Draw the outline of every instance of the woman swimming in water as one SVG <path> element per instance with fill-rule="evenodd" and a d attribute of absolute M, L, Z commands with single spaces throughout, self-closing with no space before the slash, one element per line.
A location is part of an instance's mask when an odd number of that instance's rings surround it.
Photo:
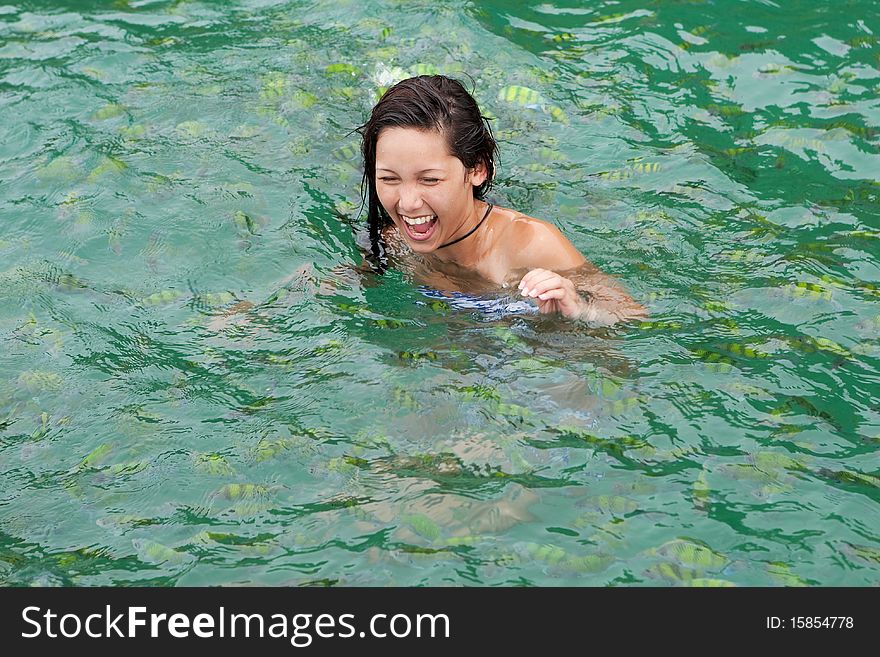
<path fill-rule="evenodd" d="M 420 281 L 438 289 L 485 292 L 494 287 L 511 288 L 517 284 L 520 296 L 536 301 L 540 313 L 553 313 L 603 326 L 645 316 L 645 309 L 624 292 L 619 285 L 588 262 L 562 233 L 551 224 L 484 201 L 494 177 L 497 147 L 486 119 L 482 116 L 475 100 L 458 81 L 439 75 L 408 78 L 390 88 L 372 110 L 369 120 L 359 130 L 363 138 L 364 175 L 362 189 L 366 202 L 373 255 L 384 263 L 389 255 L 414 262 L 413 272 Z"/>

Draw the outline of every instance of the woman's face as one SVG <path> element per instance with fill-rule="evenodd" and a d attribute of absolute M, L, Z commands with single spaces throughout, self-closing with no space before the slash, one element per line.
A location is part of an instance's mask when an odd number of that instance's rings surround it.
<path fill-rule="evenodd" d="M 470 218 L 474 213 L 473 187 L 482 183 L 486 177 L 484 167 L 478 165 L 474 170 L 468 171 L 459 159 L 450 154 L 445 138 L 438 131 L 396 127 L 383 129 L 378 136 L 376 147 L 376 188 L 380 202 L 412 249 L 417 252 L 429 253 L 462 232 L 462 227 L 471 225 Z"/>

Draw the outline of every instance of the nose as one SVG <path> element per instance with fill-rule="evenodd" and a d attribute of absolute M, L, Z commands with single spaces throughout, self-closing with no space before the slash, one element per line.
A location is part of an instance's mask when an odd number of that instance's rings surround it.
<path fill-rule="evenodd" d="M 423 205 L 420 192 L 417 185 L 402 184 L 400 188 L 398 204 L 399 213 L 406 214 L 413 217 L 413 213 L 421 209 Z"/>

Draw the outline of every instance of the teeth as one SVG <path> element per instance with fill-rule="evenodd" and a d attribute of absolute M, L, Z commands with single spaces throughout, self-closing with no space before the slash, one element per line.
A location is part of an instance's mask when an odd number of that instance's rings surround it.
<path fill-rule="evenodd" d="M 409 217 L 404 215 L 400 215 L 406 223 L 410 225 L 418 225 L 426 223 L 430 221 L 434 218 L 434 215 L 429 215 L 418 217 Z"/>

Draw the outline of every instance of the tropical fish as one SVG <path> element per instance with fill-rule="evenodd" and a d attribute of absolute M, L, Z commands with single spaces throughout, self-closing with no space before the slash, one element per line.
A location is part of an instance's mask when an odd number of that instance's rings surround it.
<path fill-rule="evenodd" d="M 38 441 L 50 433 L 50 425 L 49 414 L 45 411 L 40 413 L 40 423 L 31 434 L 30 439 L 33 441 Z M 12 424 L 8 420 L 0 421 L 0 430 L 4 429 Z"/>
<path fill-rule="evenodd" d="M 525 107 L 530 107 L 537 108 L 541 101 L 541 95 L 535 90 L 523 86 L 511 85 L 501 89 L 498 95 L 499 100 Z"/>
<path fill-rule="evenodd" d="M 215 453 L 201 454 L 196 456 L 195 463 L 195 467 L 202 472 L 213 475 L 227 476 L 231 476 L 235 474 L 234 470 L 223 455 Z"/>
<path fill-rule="evenodd" d="M 737 480 L 744 480 L 762 484 L 772 484 L 777 482 L 780 472 L 761 470 L 751 464 L 737 463 L 728 463 L 720 465 L 716 470 L 719 474 Z"/>
<path fill-rule="evenodd" d="M 542 173 L 548 175 L 554 174 L 554 168 L 546 164 L 537 162 L 535 163 L 530 163 L 524 166 L 523 168 L 528 171 L 536 173 Z"/>
<path fill-rule="evenodd" d="M 526 543 L 524 547 L 529 556 L 538 561 L 552 565 L 560 563 L 567 555 L 563 548 L 550 544 Z"/>
<path fill-rule="evenodd" d="M 255 462 L 261 462 L 272 459 L 285 452 L 297 446 L 297 441 L 283 438 L 278 440 L 270 441 L 265 438 L 261 438 L 254 449 Z"/>
<path fill-rule="evenodd" d="M 880 565 L 880 549 L 875 547 L 853 544 L 845 542 L 844 544 L 847 546 L 847 551 L 866 562 Z"/>
<path fill-rule="evenodd" d="M 730 305 L 724 302 L 708 300 L 704 301 L 702 305 L 704 309 L 710 312 L 725 312 L 730 310 Z"/>
<path fill-rule="evenodd" d="M 710 104 L 706 108 L 710 114 L 726 117 L 739 116 L 745 113 L 745 111 L 740 105 L 732 105 Z"/>
<path fill-rule="evenodd" d="M 829 125 L 827 129 L 841 128 L 854 135 L 867 140 L 873 139 L 877 132 L 876 128 L 861 126 L 845 121 L 837 121 Z"/>
<path fill-rule="evenodd" d="M 146 297 L 141 298 L 139 303 L 144 306 L 157 306 L 166 305 L 178 300 L 184 296 L 184 294 L 178 290 L 173 289 L 169 289 L 154 293 Z"/>
<path fill-rule="evenodd" d="M 595 573 L 604 570 L 615 561 L 615 557 L 605 554 L 592 554 L 580 556 L 568 555 L 558 564 L 558 568 L 578 573 Z"/>
<path fill-rule="evenodd" d="M 638 173 L 655 173 L 660 171 L 661 167 L 660 163 L 654 162 L 637 162 L 632 164 L 630 168 L 634 171 Z"/>
<path fill-rule="evenodd" d="M 653 550 L 659 555 L 676 561 L 685 566 L 711 570 L 721 569 L 730 562 L 727 558 L 707 547 L 689 540 L 681 539 L 674 539 Z"/>
<path fill-rule="evenodd" d="M 781 405 L 771 409 L 770 414 L 775 416 L 779 416 L 793 412 L 797 412 L 796 409 L 800 409 L 813 417 L 818 417 L 828 422 L 838 428 L 838 422 L 829 413 L 820 410 L 808 399 L 802 396 L 786 396 L 784 401 Z"/>
<path fill-rule="evenodd" d="M 744 153 L 748 153 L 756 149 L 750 146 L 737 146 L 732 148 L 725 148 L 722 152 L 728 157 L 736 157 Z"/>
<path fill-rule="evenodd" d="M 430 518 L 423 514 L 414 513 L 416 514 L 407 514 L 402 517 L 402 521 L 422 537 L 434 542 L 439 538 L 441 533 L 437 524 Z"/>
<path fill-rule="evenodd" d="M 175 130 L 180 136 L 193 139 L 201 137 L 205 135 L 209 129 L 209 126 L 199 121 L 185 121 L 176 125 Z"/>
<path fill-rule="evenodd" d="M 18 385 L 26 389 L 31 392 L 37 392 L 48 391 L 53 392 L 62 389 L 64 384 L 62 377 L 53 372 L 42 370 L 29 370 L 21 373 L 17 380 Z"/>
<path fill-rule="evenodd" d="M 637 510 L 639 505 L 636 501 L 626 497 L 618 495 L 600 495 L 585 499 L 583 504 L 590 507 L 595 508 L 605 514 L 618 516 L 628 514 Z"/>
<path fill-rule="evenodd" d="M 870 48 L 872 46 L 880 42 L 880 38 L 876 35 L 859 35 L 848 40 L 846 43 L 853 48 L 864 47 Z"/>
<path fill-rule="evenodd" d="M 639 406 L 641 402 L 640 398 L 636 396 L 621 398 L 610 401 L 610 411 L 612 415 L 621 415 Z"/>
<path fill-rule="evenodd" d="M 105 120 L 118 117 L 126 113 L 126 107 L 120 104 L 110 103 L 100 108 L 93 113 L 93 118 L 99 120 Z"/>
<path fill-rule="evenodd" d="M 405 328 L 410 325 L 404 322 L 392 319 L 378 319 L 374 320 L 370 320 L 370 323 L 379 328 L 386 329 L 398 329 Z"/>
<path fill-rule="evenodd" d="M 594 20 L 590 21 L 589 24 L 600 24 L 608 22 L 617 21 L 630 16 L 629 14 L 617 12 L 615 13 L 601 15 Z"/>
<path fill-rule="evenodd" d="M 133 475 L 147 469 L 151 465 L 145 461 L 130 461 L 132 462 L 127 462 L 112 464 L 101 473 L 107 477 L 114 477 L 124 475 Z"/>
<path fill-rule="evenodd" d="M 875 317 L 865 319 L 856 324 L 856 328 L 861 330 L 865 330 L 875 332 L 880 332 L 880 315 L 873 316 Z"/>
<path fill-rule="evenodd" d="M 704 349 L 691 349 L 690 351 L 699 359 L 707 364 L 708 370 L 720 373 L 728 373 L 736 363 L 735 361 L 720 353 Z"/>
<path fill-rule="evenodd" d="M 107 443 L 103 443 L 94 449 L 83 459 L 79 465 L 79 469 L 86 468 L 94 468 L 107 458 L 113 447 Z"/>
<path fill-rule="evenodd" d="M 766 568 L 767 573 L 773 580 L 782 585 L 788 587 L 798 587 L 809 586 L 808 582 L 795 574 L 791 572 L 790 566 L 782 562 L 768 562 Z"/>
<path fill-rule="evenodd" d="M 124 237 L 126 228 L 124 223 L 119 222 L 115 222 L 107 232 L 109 249 L 117 256 L 121 255 L 122 251 L 122 238 Z"/>
<path fill-rule="evenodd" d="M 132 544 L 141 559 L 150 563 L 158 564 L 181 565 L 195 560 L 193 556 L 176 550 L 160 543 L 147 539 L 133 539 Z"/>
<path fill-rule="evenodd" d="M 341 457 L 333 457 L 326 462 L 326 469 L 331 472 L 346 475 L 352 475 L 358 473 L 361 468 L 368 462 L 363 459 L 359 459 L 347 456 Z"/>
<path fill-rule="evenodd" d="M 820 337 L 816 338 L 805 336 L 795 338 L 787 336 L 781 337 L 791 346 L 796 349 L 808 353 L 812 353 L 818 351 L 825 351 L 844 358 L 851 358 L 852 354 L 845 348 L 830 339 Z"/>
<path fill-rule="evenodd" d="M 416 399 L 405 386 L 396 386 L 393 391 L 393 401 L 400 407 L 411 410 L 419 409 L 420 405 Z"/>
<path fill-rule="evenodd" d="M 149 39 L 145 41 L 145 45 L 146 45 L 152 48 L 175 44 L 179 43 L 180 39 L 176 37 L 170 36 L 164 37 L 156 37 Z"/>
<path fill-rule="evenodd" d="M 272 100 L 281 97 L 286 93 L 289 83 L 286 76 L 280 73 L 275 73 L 264 76 L 260 94 L 260 98 L 264 100 Z"/>
<path fill-rule="evenodd" d="M 105 529 L 111 529 L 122 530 L 159 524 L 161 521 L 152 519 L 144 518 L 140 516 L 131 514 L 113 514 L 100 518 L 96 522 L 97 525 Z"/>
<path fill-rule="evenodd" d="M 826 288 L 818 284 L 800 281 L 798 281 L 782 288 L 783 292 L 790 296 L 797 297 L 809 297 L 828 300 L 832 299 L 832 292 Z"/>
<path fill-rule="evenodd" d="M 360 74 L 360 69 L 353 65 L 345 63 L 334 63 L 325 67 L 324 72 L 330 74 L 343 74 L 352 76 L 356 76 Z"/>
<path fill-rule="evenodd" d="M 80 175 L 79 165 L 73 157 L 61 155 L 55 158 L 40 169 L 37 170 L 37 174 L 41 179 L 70 181 L 76 178 Z"/>
<path fill-rule="evenodd" d="M 515 360 L 510 365 L 515 369 L 527 373 L 547 373 L 556 369 L 557 363 L 548 359 L 531 357 L 526 356 Z"/>
<path fill-rule="evenodd" d="M 650 321 L 641 321 L 636 324 L 637 327 L 644 330 L 674 330 L 681 329 L 683 325 L 682 322 L 666 320 L 654 320 Z"/>
<path fill-rule="evenodd" d="M 242 231 L 254 235 L 258 233 L 258 224 L 251 216 L 240 210 L 238 210 L 233 215 L 233 220 L 237 228 Z"/>
<path fill-rule="evenodd" d="M 723 251 L 717 254 L 716 256 L 732 262 L 737 262 L 754 263 L 763 261 L 765 254 L 756 249 L 751 249 L 747 250 L 743 249 L 735 249 L 728 251 Z"/>
<path fill-rule="evenodd" d="M 47 278 L 57 290 L 67 293 L 73 293 L 80 292 L 87 289 L 87 285 L 75 276 L 69 273 L 60 273 L 51 275 Z"/>
<path fill-rule="evenodd" d="M 87 178 L 87 182 L 93 182 L 105 174 L 110 173 L 119 173 L 127 169 L 128 165 L 120 159 L 110 156 L 103 156 L 98 164 L 89 174 Z"/>
<path fill-rule="evenodd" d="M 695 508 L 702 511 L 708 510 L 711 497 L 711 490 L 707 481 L 706 470 L 703 468 L 692 486 L 692 500 Z"/>
<path fill-rule="evenodd" d="M 529 418 L 533 415 L 529 409 L 517 404 L 498 402 L 489 405 L 489 410 L 501 416 L 522 420 Z"/>
<path fill-rule="evenodd" d="M 335 339 L 329 339 L 322 342 L 312 350 L 312 355 L 323 355 L 342 351 L 346 347 L 342 341 Z"/>
<path fill-rule="evenodd" d="M 576 427 L 561 426 L 557 429 L 562 435 L 582 440 L 588 444 L 602 450 L 612 454 L 621 455 L 627 450 L 638 449 L 642 449 L 648 446 L 648 443 L 643 440 L 630 436 L 622 436 L 607 439 L 598 437 L 583 431 Z"/>
<path fill-rule="evenodd" d="M 259 126 L 250 124 L 241 124 L 232 131 L 229 136 L 233 139 L 250 139 L 261 134 L 262 130 Z"/>
<path fill-rule="evenodd" d="M 479 384 L 464 386 L 456 388 L 455 391 L 464 399 L 482 399 L 500 402 L 501 397 L 494 386 Z"/>
<path fill-rule="evenodd" d="M 236 534 L 220 532 L 214 532 L 203 530 L 190 539 L 190 545 L 209 547 L 217 545 L 235 549 L 242 553 L 263 556 L 270 554 L 275 547 L 271 541 L 272 535 L 264 534 L 255 537 L 241 536 Z"/>
<path fill-rule="evenodd" d="M 197 295 L 194 299 L 204 306 L 213 307 L 226 305 L 234 301 L 235 297 L 231 292 L 225 291 L 213 293 L 204 293 Z"/>
<path fill-rule="evenodd" d="M 739 343 L 722 343 L 714 345 L 716 348 L 730 353 L 756 359 L 766 359 L 770 357 L 770 355 L 743 344 Z"/>
<path fill-rule="evenodd" d="M 450 547 L 469 546 L 488 541 L 495 540 L 490 536 L 464 535 L 462 536 L 456 536 L 443 539 L 437 541 L 438 545 L 446 546 Z"/>
<path fill-rule="evenodd" d="M 349 143 L 335 149 L 331 152 L 332 157 L 338 161 L 345 162 L 359 160 L 361 156 L 361 153 L 359 145 L 354 143 Z"/>
<path fill-rule="evenodd" d="M 214 497 L 222 497 L 232 501 L 257 499 L 269 496 L 278 488 L 276 487 L 259 484 L 247 483 L 232 483 L 224 486 L 214 493 Z"/>
<path fill-rule="evenodd" d="M 625 180 L 633 177 L 634 173 L 632 170 L 621 170 L 616 170 L 606 171 L 596 174 L 600 179 L 607 180 Z"/>
<path fill-rule="evenodd" d="M 546 108 L 547 113 L 549 114 L 552 120 L 565 124 L 569 123 L 568 117 L 564 110 L 558 106 L 554 105 L 548 105 Z"/>
<path fill-rule="evenodd" d="M 437 353 L 429 350 L 423 350 L 421 351 L 402 351 L 397 353 L 398 358 L 415 362 L 427 360 L 434 361 L 438 360 L 439 357 Z"/>
<path fill-rule="evenodd" d="M 300 109 L 308 109 L 317 104 L 319 100 L 318 96 L 304 89 L 298 89 L 292 94 L 291 101 L 293 105 Z"/>
<path fill-rule="evenodd" d="M 737 585 L 727 580 L 712 578 L 694 578 L 687 583 L 687 586 L 694 587 L 736 587 Z"/>
<path fill-rule="evenodd" d="M 863 291 L 873 296 L 880 296 L 880 287 L 876 284 L 868 282 L 860 281 L 853 282 L 853 287 Z"/>
<path fill-rule="evenodd" d="M 686 583 L 702 576 L 702 571 L 684 567 L 676 563 L 660 562 L 648 568 L 644 573 L 647 577 L 664 579 L 678 583 Z"/>
<path fill-rule="evenodd" d="M 459 459 L 453 455 L 447 454 L 415 454 L 406 456 L 395 456 L 391 458 L 380 459 L 377 463 L 379 470 L 388 470 L 403 476 L 413 474 L 420 476 L 427 476 L 431 478 L 440 478 L 452 475 L 460 475 L 466 471 Z"/>
<path fill-rule="evenodd" d="M 821 468 L 818 472 L 820 475 L 837 482 L 841 483 L 872 487 L 873 488 L 880 488 L 880 477 L 855 471 L 847 470 L 837 471 Z"/>

